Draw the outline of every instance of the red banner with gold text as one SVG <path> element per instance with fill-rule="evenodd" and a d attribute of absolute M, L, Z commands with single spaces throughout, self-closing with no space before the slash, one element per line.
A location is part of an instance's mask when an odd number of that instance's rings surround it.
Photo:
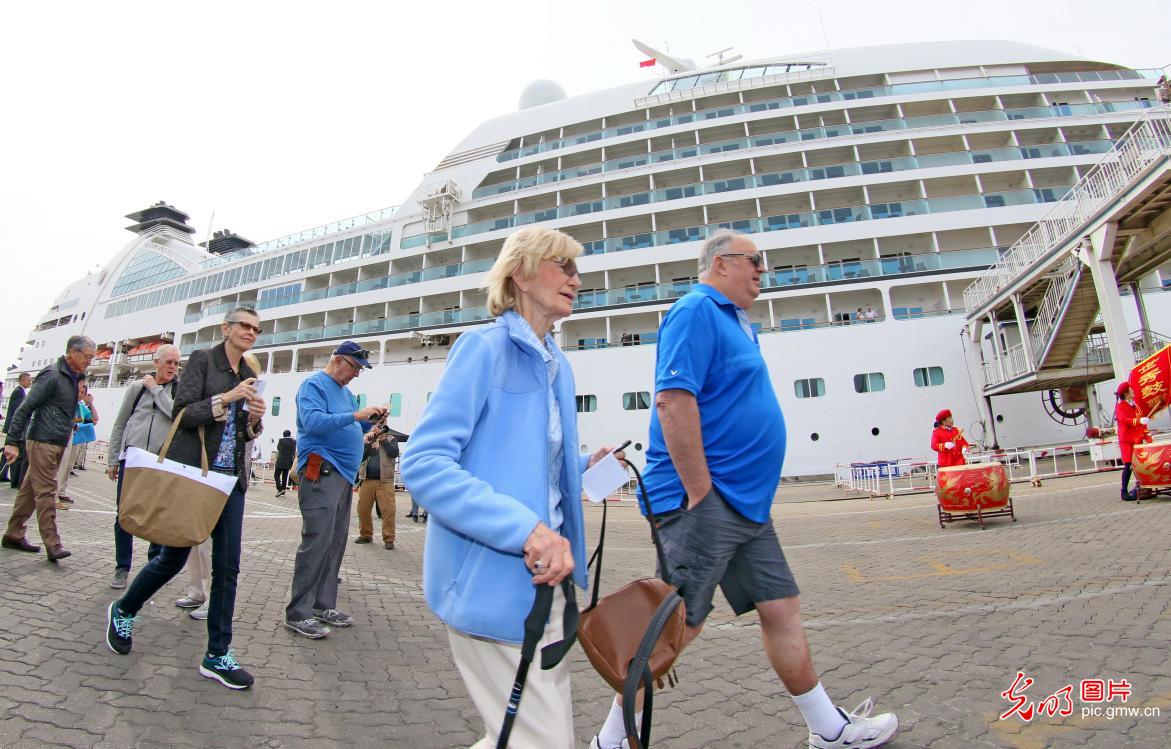
<path fill-rule="evenodd" d="M 1136 365 L 1129 374 L 1129 382 L 1133 391 L 1137 410 L 1144 415 L 1151 416 L 1171 405 L 1171 344 Z"/>

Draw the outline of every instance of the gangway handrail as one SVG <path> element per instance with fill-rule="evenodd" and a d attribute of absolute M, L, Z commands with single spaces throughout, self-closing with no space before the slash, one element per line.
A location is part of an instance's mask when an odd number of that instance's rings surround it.
<path fill-rule="evenodd" d="M 964 291 L 964 303 L 969 316 L 989 302 L 1007 285 L 1031 268 L 1035 262 L 1066 241 L 1094 217 L 1101 208 L 1129 187 L 1130 183 L 1156 161 L 1171 156 L 1171 106 L 1164 105 L 1150 110 L 1135 122 L 1091 170 L 1028 231 L 1010 247 L 1000 259 L 971 283 Z"/>

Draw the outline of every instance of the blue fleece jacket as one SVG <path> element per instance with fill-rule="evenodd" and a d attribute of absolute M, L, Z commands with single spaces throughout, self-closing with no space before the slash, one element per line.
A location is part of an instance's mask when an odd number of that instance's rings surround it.
<path fill-rule="evenodd" d="M 363 452 L 363 428 L 353 415 L 358 408 L 356 399 L 348 388 L 340 385 L 322 370 L 313 374 L 302 383 L 296 396 L 298 456 L 296 469 L 299 474 L 311 453 L 317 453 L 332 464 L 347 481 L 355 484 Z"/>
<path fill-rule="evenodd" d="M 428 605 L 443 622 L 466 634 L 515 643 L 523 641 L 524 622 L 535 597 L 535 588 L 523 559 L 523 545 L 538 522 L 549 523 L 548 393 L 546 364 L 515 328 L 524 322 L 508 311 L 492 325 L 463 333 L 453 347 L 441 379 L 407 444 L 400 470 L 412 497 L 430 513 L 424 556 L 424 592 Z M 564 462 L 561 477 L 563 523 L 560 531 L 570 542 L 575 562 L 574 583 L 586 588 L 586 563 L 580 480 L 589 456 L 579 453 L 574 379 L 568 362 L 558 349 L 559 368 L 553 386 L 561 416 Z"/>

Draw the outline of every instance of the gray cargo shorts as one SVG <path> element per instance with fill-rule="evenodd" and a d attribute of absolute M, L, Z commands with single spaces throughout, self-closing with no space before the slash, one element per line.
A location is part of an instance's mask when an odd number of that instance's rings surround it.
<path fill-rule="evenodd" d="M 681 509 L 656 516 L 667 562 L 670 582 L 679 588 L 685 601 L 687 625 L 694 627 L 701 625 L 711 611 L 715 588 L 719 585 L 736 616 L 754 610 L 756 603 L 797 596 L 799 590 L 771 522 L 757 523 L 747 519 L 730 506 L 714 487 L 702 502 L 692 509 Z"/>

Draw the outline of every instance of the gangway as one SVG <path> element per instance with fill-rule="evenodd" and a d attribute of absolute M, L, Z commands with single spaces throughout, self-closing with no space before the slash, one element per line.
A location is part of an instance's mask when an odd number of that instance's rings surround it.
<path fill-rule="evenodd" d="M 1041 219 L 965 290 L 965 334 L 971 342 L 972 368 L 982 375 L 987 420 L 991 422 L 991 396 L 1087 385 L 1125 376 L 1135 361 L 1135 352 L 1122 315 L 1120 287 L 1130 287 L 1143 329 L 1150 329 L 1142 302 L 1141 285 L 1171 257 L 1171 107 L 1152 108 L 1119 138 L 1112 149 Z M 990 328 L 990 350 L 982 344 Z"/>

